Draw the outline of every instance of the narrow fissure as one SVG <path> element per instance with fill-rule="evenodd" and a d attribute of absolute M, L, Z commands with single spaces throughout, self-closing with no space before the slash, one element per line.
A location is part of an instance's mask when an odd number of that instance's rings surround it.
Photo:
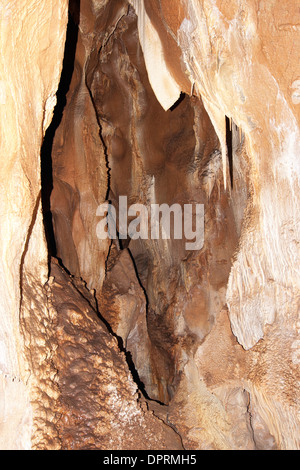
<path fill-rule="evenodd" d="M 57 252 L 50 203 L 50 198 L 53 187 L 52 151 L 55 134 L 62 120 L 63 112 L 67 102 L 66 98 L 70 85 L 74 70 L 75 59 L 78 36 L 78 29 L 80 13 L 80 0 L 73 0 L 70 4 L 69 14 L 63 63 L 61 77 L 58 90 L 56 95 L 57 99 L 57 103 L 54 110 L 52 121 L 45 134 L 41 151 L 41 195 L 45 234 L 48 248 L 49 258 L 56 257 Z"/>
<path fill-rule="evenodd" d="M 233 190 L 233 141 L 232 124 L 232 120 L 226 116 L 226 139 L 227 151 L 229 168 L 230 180 L 231 187 Z"/>

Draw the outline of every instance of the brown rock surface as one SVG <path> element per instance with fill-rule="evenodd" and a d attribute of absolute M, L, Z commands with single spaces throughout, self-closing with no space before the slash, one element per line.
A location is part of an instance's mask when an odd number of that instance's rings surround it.
<path fill-rule="evenodd" d="M 224 244 L 227 220 L 233 220 L 233 209 L 223 188 L 218 142 L 211 123 L 200 101 L 187 96 L 171 111 L 164 112 L 151 89 L 137 37 L 137 21 L 134 13 L 131 9 L 128 15 L 122 18 L 109 41 L 102 50 L 90 84 L 91 91 L 101 126 L 103 140 L 106 146 L 110 171 L 110 199 L 117 208 L 119 196 L 127 195 L 129 204 L 141 203 L 150 208 L 151 203 L 169 204 L 190 202 L 207 203 L 205 249 L 195 254 L 185 250 L 185 240 L 128 240 L 122 243 L 130 250 L 147 302 L 147 334 L 141 329 L 139 334 L 134 325 L 131 330 L 135 338 L 135 364 L 148 364 L 148 377 L 140 371 L 147 393 L 154 399 L 167 403 L 180 373 L 185 354 L 189 354 L 208 332 L 213 321 L 216 307 L 225 302 L 224 294 L 231 263 L 230 257 L 237 242 L 237 235 L 234 221 Z M 117 284 L 109 270 L 104 289 L 97 295 L 102 314 L 110 323 L 112 319 L 108 303 L 105 298 L 109 291 L 109 284 Z M 123 297 L 123 304 L 119 306 L 119 317 L 125 316 L 127 322 L 130 305 L 125 306 Z M 118 275 L 118 283 L 122 284 L 127 276 Z M 195 319 L 195 309 L 200 311 Z"/>
<path fill-rule="evenodd" d="M 20 316 L 29 314 L 30 306 L 23 304 L 24 273 L 32 274 L 41 286 L 48 277 L 47 250 L 43 229 L 41 205 L 41 177 L 40 150 L 45 132 L 51 121 L 56 99 L 56 92 L 61 74 L 67 16 L 67 0 L 46 0 L 11 1 L 3 0 L 0 6 L 0 38 L 1 42 L 0 65 L 0 148 L 1 158 L 0 179 L 1 203 L 0 226 L 0 283 L 1 287 L 0 318 L 0 448 L 17 449 L 29 448 L 31 444 L 32 424 L 31 398 L 24 371 L 23 338 L 20 328 Z"/>
<path fill-rule="evenodd" d="M 296 49 L 300 39 L 297 19 L 299 12 L 294 3 L 264 2 L 214 2 L 204 1 L 179 2 L 184 11 L 179 9 L 182 21 L 179 28 L 177 15 L 169 16 L 169 26 L 182 50 L 182 59 L 195 93 L 199 93 L 218 134 L 223 155 L 223 167 L 226 167 L 226 149 L 225 116 L 230 117 L 242 130 L 245 137 L 246 163 L 248 167 L 249 185 L 246 215 L 243 222 L 239 248 L 235 254 L 226 293 L 231 328 L 240 344 L 249 351 L 243 382 L 250 395 L 251 408 L 256 406 L 262 417 L 255 422 L 264 422 L 279 448 L 297 448 L 299 444 L 298 416 L 299 412 L 298 330 L 299 306 L 299 209 L 299 170 L 298 166 L 299 144 L 299 111 L 297 105 L 297 77 L 299 73 Z M 143 3 L 159 34 L 169 62 L 169 31 L 165 26 L 165 7 L 152 0 Z M 180 75 L 173 75 L 183 90 L 185 84 L 180 82 Z M 145 54 L 147 69 L 152 66 Z M 177 68 L 182 70 L 182 62 L 177 61 Z M 281 364 L 281 373 L 277 368 L 277 359 Z M 285 58 L 283 63 L 280 59 L 283 49 Z M 234 154 L 234 166 L 239 163 Z M 236 201 L 232 192 L 233 206 Z M 176 59 L 174 54 L 172 72 Z M 275 380 L 276 371 L 280 380 Z M 144 8 L 139 4 L 138 11 Z M 145 36 L 142 43 L 147 44 Z M 160 96 L 158 88 L 155 95 Z"/>
<path fill-rule="evenodd" d="M 52 363 L 57 372 L 55 379 L 59 395 L 53 404 L 55 411 L 55 427 L 60 448 L 71 450 L 79 449 L 116 450 L 148 449 L 169 450 L 182 450 L 180 439 L 172 429 L 154 416 L 145 403 L 140 403 L 137 387 L 133 381 L 125 359 L 125 355 L 120 352 L 117 341 L 109 332 L 97 316 L 97 312 L 93 309 L 94 299 L 81 281 L 69 278 L 58 264 L 52 264 L 51 276 L 47 289 L 49 306 L 57 343 L 53 346 Z M 42 439 L 36 447 L 49 448 L 48 440 Z"/>
<path fill-rule="evenodd" d="M 0 226 L 1 255 L 0 350 L 0 449 L 169 449 L 300 449 L 299 341 L 299 175 L 300 10 L 295 1 L 147 0 L 70 0 L 68 28 L 66 0 L 16 2 L 5 0 L 0 5 L 0 97 L 1 203 Z M 135 204 L 205 204 L 204 246 L 198 251 L 186 251 L 186 240 L 140 239 L 99 240 L 97 236 L 97 206 L 108 200 L 118 207 L 120 195 L 128 197 L 128 205 Z M 58 99 L 49 133 L 45 135 Z"/>

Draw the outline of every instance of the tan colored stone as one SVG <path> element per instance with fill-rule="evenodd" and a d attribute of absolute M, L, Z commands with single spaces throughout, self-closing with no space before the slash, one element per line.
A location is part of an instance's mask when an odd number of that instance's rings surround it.
<path fill-rule="evenodd" d="M 5 0 L 0 5 L 0 147 L 1 154 L 0 273 L 1 296 L 0 319 L 0 447 L 4 449 L 279 449 L 299 449 L 299 343 L 299 152 L 299 10 L 294 1 L 149 0 L 137 1 L 80 0 L 80 12 L 70 1 L 70 13 L 77 36 L 74 67 L 63 116 L 54 138 L 52 156 L 54 186 L 51 202 L 58 257 L 70 274 L 53 259 L 50 268 L 43 223 L 40 152 L 45 132 L 51 121 L 62 67 L 67 18 L 67 1 Z M 97 206 L 109 198 L 116 206 L 120 195 L 127 195 L 129 203 L 205 203 L 205 243 L 200 252 L 186 253 L 183 240 L 124 240 L 114 243 L 97 240 Z"/>
<path fill-rule="evenodd" d="M 56 100 L 55 96 L 60 77 L 65 39 L 67 15 L 67 1 L 61 0 L 41 1 L 29 0 L 13 1 L 3 0 L 0 7 L 0 39 L 1 43 L 0 64 L 1 81 L 0 86 L 0 117 L 1 121 L 0 138 L 1 165 L 0 176 L 1 206 L 0 235 L 1 242 L 0 255 L 1 260 L 0 273 L 1 294 L 0 311 L 0 351 L 1 395 L 1 432 L 0 447 L 6 449 L 26 449 L 31 447 L 32 419 L 30 386 L 25 382 L 27 365 L 22 354 L 23 350 L 23 341 L 19 323 L 22 310 L 28 314 L 31 306 L 23 304 L 24 271 L 33 272 L 36 277 L 36 281 L 42 284 L 47 280 L 47 250 L 42 225 L 41 200 L 40 151 L 43 138 L 47 127 L 50 123 Z"/>

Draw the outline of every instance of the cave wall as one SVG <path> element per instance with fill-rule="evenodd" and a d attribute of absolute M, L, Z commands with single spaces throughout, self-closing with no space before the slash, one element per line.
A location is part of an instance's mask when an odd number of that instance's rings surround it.
<path fill-rule="evenodd" d="M 1 403 L 0 419 L 1 425 L 0 448 L 30 448 L 32 428 L 32 414 L 29 389 L 25 386 L 27 375 L 24 364 L 24 350 L 23 339 L 20 329 L 20 310 L 23 303 L 24 271 L 32 272 L 41 286 L 48 279 L 48 256 L 42 221 L 41 200 L 40 150 L 45 132 L 51 121 L 53 109 L 56 102 L 56 92 L 61 74 L 68 6 L 66 1 L 7 1 L 1 2 L 0 13 L 0 27 L 1 45 L 0 68 L 1 72 L 0 91 L 1 134 L 0 138 L 1 154 L 1 219 L 0 223 L 1 255 L 0 276 L 1 280 L 0 327 L 0 397 Z"/>
<path fill-rule="evenodd" d="M 276 305 L 277 289 L 280 298 L 288 294 L 278 286 L 283 283 L 291 293 L 297 293 L 298 279 L 296 272 L 298 264 L 297 235 L 297 196 L 299 170 L 297 166 L 299 115 L 295 91 L 297 86 L 297 61 L 294 45 L 299 43 L 298 29 L 293 18 L 299 14 L 292 1 L 282 6 L 277 1 L 257 6 L 255 2 L 233 2 L 230 8 L 223 2 L 204 2 L 182 5 L 180 28 L 177 29 L 177 41 L 181 47 L 184 66 L 178 62 L 178 67 L 183 66 L 189 75 L 192 84 L 200 94 L 217 131 L 221 144 L 225 141 L 224 115 L 229 116 L 245 133 L 252 185 L 251 210 L 248 216 L 249 229 L 245 233 L 243 244 L 231 274 L 227 297 L 233 329 L 244 348 L 251 348 L 262 336 L 265 323 L 272 323 L 276 311 L 281 311 L 282 305 Z M 138 3 L 141 14 L 151 19 L 161 33 L 161 42 L 168 47 L 164 22 L 174 29 L 177 25 L 169 11 L 167 1 L 162 3 L 147 1 Z M 289 62 L 275 60 L 285 48 L 288 52 Z M 261 255 L 250 261 L 253 250 Z M 148 41 L 142 31 L 142 43 Z M 271 51 L 270 43 L 277 45 Z M 259 292 L 264 285 L 264 295 Z M 286 313 L 282 312 L 278 315 L 283 318 Z M 238 280 L 241 272 L 244 279 Z M 254 233 L 250 237 L 250 226 Z M 259 98 L 266 94 L 264 101 Z M 240 308 L 241 297 L 244 304 Z"/>
<path fill-rule="evenodd" d="M 129 351 L 146 392 L 151 398 L 169 404 L 172 418 L 178 429 L 185 429 L 187 446 L 219 447 L 260 446 L 281 447 L 298 445 L 297 416 L 298 404 L 292 397 L 297 387 L 298 256 L 297 241 L 298 172 L 296 158 L 298 152 L 297 63 L 293 43 L 298 40 L 297 29 L 288 19 L 293 10 L 284 9 L 275 2 L 270 5 L 240 2 L 229 5 L 216 2 L 177 2 L 175 13 L 169 2 L 132 1 L 133 10 L 126 2 L 120 2 L 105 24 L 109 32 L 105 37 L 99 33 L 96 49 L 86 63 L 87 85 L 95 108 L 109 171 L 108 198 L 117 208 L 119 195 L 126 195 L 130 203 L 168 203 L 194 201 L 206 204 L 205 244 L 201 252 L 186 254 L 183 243 L 147 240 L 124 240 L 121 248 L 112 244 L 107 259 L 107 269 L 102 290 L 95 289 L 101 313 Z M 233 168 L 229 167 L 226 121 L 232 125 Z M 206 349 L 221 323 L 225 330 L 218 348 Z M 289 50 L 290 67 L 277 66 L 275 59 L 285 47 Z M 284 368 L 286 381 L 275 381 L 280 367 Z M 213 367 L 214 362 L 222 365 L 222 378 Z M 268 46 L 276 36 L 276 52 Z M 195 408 L 200 422 L 194 423 Z M 218 426 L 208 418 L 215 415 Z M 203 407 L 209 401 L 208 416 Z M 56 187 L 54 183 L 54 213 Z"/>
<path fill-rule="evenodd" d="M 0 98 L 3 125 L 1 129 L 1 241 L 0 400 L 0 448 L 71 449 L 299 449 L 299 162 L 299 76 L 297 50 L 299 44 L 298 11 L 293 2 L 194 0 L 188 2 L 164 0 L 85 0 L 69 2 L 61 0 L 30 2 L 5 1 L 0 7 L 2 40 Z M 205 207 L 205 241 L 201 251 L 186 253 L 183 240 L 122 240 L 112 243 L 97 238 L 97 207 L 108 199 L 116 205 L 123 194 L 131 203 L 203 203 Z M 56 126 L 50 155 L 51 167 L 46 165 L 41 175 L 42 142 L 53 115 Z M 70 60 L 69 80 L 62 92 L 66 104 L 60 117 L 55 104 L 60 95 L 59 78 Z M 52 213 L 55 249 L 51 252 L 43 223 L 46 206 Z M 50 184 L 51 200 L 43 200 L 44 184 Z M 228 153 L 228 136 L 232 145 L 232 162 Z M 68 55 L 69 47 L 74 52 L 74 64 Z"/>
<path fill-rule="evenodd" d="M 167 66 L 182 90 L 186 84 L 181 79 L 182 70 L 188 73 L 193 90 L 200 94 L 218 135 L 223 156 L 224 180 L 226 185 L 225 115 L 232 119 L 245 135 L 245 146 L 248 157 L 251 196 L 248 200 L 246 216 L 243 222 L 239 248 L 235 254 L 227 288 L 226 297 L 232 331 L 243 348 L 253 353 L 245 356 L 250 360 L 245 386 L 264 418 L 278 446 L 298 446 L 297 427 L 298 399 L 293 398 L 298 386 L 298 350 L 299 278 L 297 273 L 299 264 L 299 212 L 298 208 L 299 174 L 298 160 L 299 150 L 299 113 L 297 92 L 299 69 L 295 44 L 299 45 L 298 10 L 293 1 L 283 5 L 279 2 L 218 2 L 203 1 L 181 2 L 176 16 L 168 2 L 132 2 L 141 17 L 139 30 L 142 45 L 147 49 L 151 36 L 148 29 L 142 25 L 151 21 L 158 32 L 167 57 L 173 64 Z M 170 58 L 170 35 L 182 50 L 181 61 Z M 275 375 L 284 369 L 284 380 L 276 383 Z M 159 82 L 154 89 L 158 100 L 162 91 Z M 147 60 L 151 47 L 145 55 L 147 68 L 152 68 L 151 59 Z M 195 357 L 202 364 L 202 348 L 200 347 Z M 260 357 L 256 366 L 255 352 Z M 282 51 L 285 58 L 281 61 Z"/>
<path fill-rule="evenodd" d="M 42 198 L 47 194 L 51 178 L 48 174 L 43 181 L 48 187 L 42 192 L 41 175 L 50 170 L 42 159 L 48 157 L 45 142 L 49 143 L 49 135 L 46 131 L 52 120 L 56 123 L 61 104 L 56 107 L 56 94 L 60 97 L 59 82 L 63 66 L 68 60 L 64 51 L 71 21 L 76 24 L 76 1 L 71 9 L 68 24 L 68 3 L 63 1 L 49 2 L 9 2 L 1 7 L 1 36 L 5 47 L 1 56 L 4 79 L 1 83 L 3 121 L 7 124 L 1 128 L 2 180 L 2 205 L 3 213 L 1 274 L 3 278 L 1 328 L 1 381 L 0 448 L 4 450 L 112 449 L 183 448 L 179 436 L 149 411 L 146 403 L 141 402 L 123 353 L 104 323 L 100 320 L 94 298 L 74 266 L 69 267 L 74 271 L 73 276 L 51 257 L 52 252 L 47 245 L 48 237 L 44 208 L 50 204 Z M 96 127 L 90 101 L 85 99 L 79 87 L 79 106 L 87 116 L 89 128 L 84 132 L 91 151 L 92 146 L 101 158 L 104 154 Z M 94 184 L 95 193 L 80 201 L 89 207 L 96 196 L 99 204 L 105 195 L 106 185 L 102 184 L 101 164 Z M 86 264 L 97 269 L 96 282 L 101 282 L 102 250 L 97 265 Z M 78 213 L 76 230 L 82 236 L 78 226 L 80 213 L 77 206 Z M 89 239 L 82 249 L 88 255 Z M 81 70 L 79 59 L 75 74 Z M 83 175 L 84 167 L 74 176 Z M 80 152 L 84 144 L 74 147 Z M 90 168 L 87 176 L 92 177 Z M 76 192 L 82 195 L 82 188 Z M 71 193 L 69 203 L 73 203 Z"/>
<path fill-rule="evenodd" d="M 187 95 L 180 98 L 174 109 L 165 111 L 157 100 L 150 84 L 138 36 L 137 19 L 134 10 L 130 9 L 127 15 L 121 18 L 109 42 L 102 48 L 90 87 L 102 130 L 102 137 L 106 146 L 110 171 L 109 198 L 117 208 L 120 196 L 128 196 L 128 204 L 142 204 L 149 208 L 153 204 L 183 204 L 191 201 L 207 205 L 206 216 L 205 248 L 196 254 L 185 249 L 186 239 L 180 240 L 120 240 L 126 253 L 121 250 L 117 256 L 113 250 L 107 260 L 111 266 L 107 274 L 102 291 L 98 295 L 100 310 L 111 325 L 114 319 L 115 332 L 120 332 L 127 347 L 131 352 L 149 396 L 162 402 L 168 403 L 185 360 L 209 332 L 219 305 L 225 302 L 225 291 L 231 264 L 231 256 L 237 245 L 238 236 L 231 203 L 224 189 L 221 167 L 221 156 L 218 139 L 201 101 Z M 125 321 L 129 326 L 128 311 L 136 316 L 136 308 L 132 309 L 126 305 L 132 300 L 128 296 L 131 283 L 126 288 L 128 264 L 133 264 L 131 277 L 135 277 L 134 267 L 146 298 L 146 308 L 122 336 L 119 325 Z M 111 288 L 118 284 L 119 295 Z M 127 273 L 122 275 L 122 268 L 125 264 Z"/>

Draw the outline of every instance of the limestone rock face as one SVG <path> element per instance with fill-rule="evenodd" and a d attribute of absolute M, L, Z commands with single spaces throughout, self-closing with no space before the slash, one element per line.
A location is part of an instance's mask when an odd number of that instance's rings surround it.
<path fill-rule="evenodd" d="M 32 420 L 31 400 L 29 389 L 25 384 L 26 376 L 23 353 L 23 339 L 20 327 L 20 317 L 30 312 L 30 305 L 24 306 L 23 299 L 24 277 L 25 273 L 32 273 L 40 285 L 47 281 L 48 273 L 48 256 L 43 228 L 41 206 L 41 179 L 40 150 L 45 132 L 52 119 L 52 114 L 56 101 L 56 92 L 60 78 L 65 39 L 67 15 L 67 0 L 20 1 L 3 0 L 0 7 L 0 31 L 1 43 L 0 66 L 0 117 L 1 121 L 0 140 L 1 165 L 0 174 L 1 208 L 0 223 L 1 255 L 0 275 L 1 291 L 0 314 L 0 421 L 1 425 L 0 448 L 29 448 L 31 444 Z"/>
<path fill-rule="evenodd" d="M 249 350 L 247 376 L 244 386 L 250 393 L 250 398 L 280 448 L 299 446 L 299 431 L 297 423 L 299 399 L 293 400 L 294 393 L 299 387 L 298 335 L 299 309 L 299 196 L 299 111 L 295 94 L 299 69 L 294 43 L 299 45 L 300 38 L 297 23 L 299 12 L 294 3 L 262 2 L 257 6 L 255 2 L 231 2 L 230 6 L 222 2 L 199 1 L 181 2 L 176 16 L 169 8 L 169 2 L 157 2 L 148 0 L 136 10 L 150 18 L 159 34 L 167 57 L 171 35 L 181 50 L 181 61 L 174 55 L 169 70 L 184 90 L 185 84 L 181 79 L 182 70 L 188 74 L 194 93 L 200 95 L 218 135 L 223 156 L 224 181 L 227 186 L 225 116 L 230 117 L 245 135 L 245 148 L 248 158 L 249 192 L 238 250 L 235 254 L 226 293 L 231 329 L 244 350 Z M 285 379 L 277 381 L 273 375 L 280 366 Z M 147 34 L 150 43 L 150 35 L 146 29 L 140 33 L 143 37 L 142 44 L 147 44 Z M 146 67 L 151 68 L 152 64 L 145 53 Z M 288 387 L 290 400 L 283 398 Z M 284 49 L 287 53 L 281 62 L 280 56 Z M 202 356 L 202 345 L 195 355 Z M 161 94 L 154 88 L 158 100 Z M 254 440 L 256 431 L 254 423 Z"/>
<path fill-rule="evenodd" d="M 238 236 L 232 206 L 223 189 L 221 162 L 218 139 L 201 101 L 187 96 L 181 100 L 175 108 L 166 112 L 157 100 L 150 83 L 145 65 L 137 30 L 138 20 L 133 10 L 129 9 L 127 14 L 120 18 L 113 34 L 101 49 L 93 72 L 89 76 L 89 86 L 101 128 L 101 135 L 106 148 L 110 176 L 108 197 L 115 207 L 119 208 L 119 198 L 126 195 L 129 204 L 142 204 L 150 210 L 151 204 L 181 204 L 190 202 L 207 203 L 205 248 L 199 253 L 187 252 L 185 246 L 187 240 L 121 240 L 123 252 L 115 255 L 119 247 L 112 247 L 107 262 L 107 275 L 101 292 L 96 290 L 101 313 L 127 345 L 147 393 L 151 398 L 167 404 L 172 394 L 186 358 L 208 333 L 214 320 L 215 308 L 225 303 L 225 288 L 228 278 L 231 262 L 230 258 L 237 244 Z M 136 271 L 144 294 L 136 281 L 128 284 L 129 279 L 136 279 Z M 139 321 L 131 323 L 131 313 L 136 316 L 139 310 Z M 195 318 L 194 311 L 201 304 L 202 313 Z M 226 248 L 222 248 L 223 236 L 227 232 Z M 135 302 L 132 308 L 130 295 L 134 296 Z M 232 226 L 228 231 L 225 227 L 232 220 Z M 127 325 L 127 333 L 123 329 L 124 321 Z M 128 248 L 130 256 L 124 254 Z M 132 348 L 126 343 L 131 340 Z M 214 279 L 210 285 L 208 278 Z"/>
<path fill-rule="evenodd" d="M 65 98 L 66 106 L 62 116 L 60 125 L 56 131 L 52 150 L 53 182 L 53 191 L 51 195 L 53 226 L 56 239 L 56 256 L 62 259 L 65 266 L 71 273 L 82 276 L 90 289 L 100 290 L 105 274 L 105 262 L 109 248 L 108 241 L 99 242 L 96 232 L 97 219 L 96 214 L 98 206 L 106 200 L 108 177 L 105 150 L 102 142 L 94 106 L 87 84 L 89 70 L 93 68 L 93 55 L 98 44 L 104 37 L 107 32 L 105 25 L 105 15 L 109 14 L 110 10 L 106 8 L 108 1 L 98 2 L 82 2 L 82 10 L 80 15 L 77 2 L 73 2 L 73 9 L 70 16 L 69 27 L 70 34 L 69 43 L 70 50 L 66 49 L 66 60 L 71 60 L 68 54 L 72 51 L 74 63 L 74 71 L 70 70 L 70 80 L 68 92 Z M 117 13 L 111 12 L 113 22 Z M 98 25 L 97 21 L 103 21 L 103 25 Z M 78 22 L 80 22 L 80 31 L 78 32 Z"/>
<path fill-rule="evenodd" d="M 57 433 L 56 439 L 51 440 L 44 434 L 37 444 L 37 448 L 47 449 L 55 443 L 56 447 L 67 450 L 90 449 L 104 450 L 159 449 L 182 449 L 181 441 L 173 429 L 157 419 L 147 407 L 146 403 L 139 402 L 137 387 L 132 378 L 123 353 L 119 350 L 117 339 L 111 335 L 94 310 L 95 301 L 81 280 L 71 279 L 58 264 L 53 262 L 51 272 L 50 280 L 46 287 L 49 311 L 52 318 L 53 337 L 57 343 L 52 345 L 53 351 L 51 358 L 52 366 L 57 372 L 54 381 L 59 391 L 58 397 L 52 404 L 55 413 L 53 427 Z"/>
<path fill-rule="evenodd" d="M 300 46 L 299 10 L 294 1 L 146 0 L 78 0 L 25 1 L 4 0 L 0 7 L 0 108 L 1 194 L 0 235 L 1 245 L 0 360 L 0 449 L 124 449 L 175 450 L 218 449 L 300 449 L 299 344 L 299 221 L 299 108 L 300 72 L 297 52 Z M 118 240 L 98 239 L 99 205 L 108 201 L 118 210 L 123 196 L 129 205 L 142 204 L 149 211 L 152 204 L 204 204 L 204 241 L 198 250 L 187 249 L 188 234 L 180 239 L 135 239 L 117 223 Z"/>

